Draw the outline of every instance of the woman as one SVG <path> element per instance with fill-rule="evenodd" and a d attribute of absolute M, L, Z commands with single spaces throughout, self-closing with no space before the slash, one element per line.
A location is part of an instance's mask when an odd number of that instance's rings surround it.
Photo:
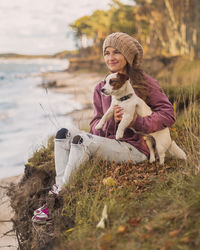
<path fill-rule="evenodd" d="M 124 136 L 120 141 L 115 140 L 116 126 L 121 119 L 124 111 L 118 106 L 115 107 L 114 116 L 104 126 L 101 130 L 94 130 L 97 124 L 110 105 L 112 97 L 103 95 L 100 90 L 106 82 L 102 81 L 96 87 L 94 91 L 94 97 L 93 101 L 94 107 L 94 116 L 90 124 L 90 133 L 80 131 L 76 128 L 67 129 L 63 128 L 58 131 L 55 138 L 55 155 L 56 183 L 49 192 L 51 194 L 58 194 L 64 184 L 68 183 L 73 172 L 83 163 L 88 160 L 90 156 L 97 155 L 106 160 L 119 162 L 126 162 L 130 160 L 136 163 L 145 161 L 149 155 L 149 150 L 141 135 L 135 134 L 128 127 L 125 131 Z M 146 101 L 153 111 L 152 115 L 146 117 L 142 117 L 135 115 L 129 127 L 133 127 L 136 131 L 140 131 L 146 133 L 151 133 L 162 129 L 166 127 L 171 127 L 175 121 L 173 107 L 164 93 L 156 81 L 151 77 L 141 70 L 141 66 L 143 55 L 143 50 L 139 42 L 127 34 L 118 32 L 109 35 L 105 40 L 103 46 L 103 52 L 105 63 L 110 72 L 118 72 L 127 74 L 136 93 L 140 97 Z M 48 209 L 44 206 L 34 211 L 33 222 L 42 223 L 49 219 Z"/>

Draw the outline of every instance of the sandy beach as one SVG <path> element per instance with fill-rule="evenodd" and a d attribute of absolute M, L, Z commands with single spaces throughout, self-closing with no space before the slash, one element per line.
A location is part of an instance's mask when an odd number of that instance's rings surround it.
<path fill-rule="evenodd" d="M 45 73 L 42 75 L 43 79 L 42 87 L 44 87 L 53 91 L 69 94 L 73 95 L 74 100 L 82 105 L 82 110 L 77 110 L 65 115 L 70 115 L 73 119 L 76 125 L 81 129 L 89 129 L 89 123 L 92 118 L 93 113 L 92 102 L 93 96 L 93 92 L 94 88 L 98 82 L 102 80 L 104 76 L 100 74 L 96 73 L 80 73 L 58 72 L 51 73 Z M 0 179 L 0 196 L 1 200 L 0 211 L 0 248 L 4 250 L 10 249 L 11 250 L 17 249 L 17 240 L 15 236 L 15 232 L 12 231 L 12 224 L 11 219 L 14 215 L 10 205 L 9 197 L 7 195 L 7 187 L 12 183 L 16 183 L 20 181 L 22 175 L 4 179 Z"/>

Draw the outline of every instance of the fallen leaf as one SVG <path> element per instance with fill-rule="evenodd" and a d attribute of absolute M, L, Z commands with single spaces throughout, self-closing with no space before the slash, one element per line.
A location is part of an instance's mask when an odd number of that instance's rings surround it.
<path fill-rule="evenodd" d="M 173 237 L 179 234 L 180 230 L 175 230 L 170 232 L 169 231 L 169 236 L 172 237 Z"/>
<path fill-rule="evenodd" d="M 152 231 L 154 229 L 148 225 L 145 225 L 144 228 L 148 231 Z"/>
<path fill-rule="evenodd" d="M 139 232 L 136 232 L 136 233 L 140 238 L 147 239 L 149 238 L 149 235 L 147 234 L 143 234 Z"/>
<path fill-rule="evenodd" d="M 141 218 L 133 218 L 135 217 L 131 218 L 127 221 L 128 224 L 132 226 L 136 226 L 141 222 Z"/>
<path fill-rule="evenodd" d="M 190 238 L 188 237 L 183 237 L 181 240 L 180 238 L 180 242 L 185 243 L 186 243 L 190 242 Z"/>
<path fill-rule="evenodd" d="M 149 237 L 149 235 L 147 234 L 143 234 L 140 236 L 144 239 L 148 239 Z"/>
<path fill-rule="evenodd" d="M 176 127 L 172 127 L 174 128 L 170 128 L 171 131 L 177 131 Z"/>
<path fill-rule="evenodd" d="M 117 233 L 121 234 L 126 232 L 126 226 L 122 225 L 121 224 L 118 228 Z"/>

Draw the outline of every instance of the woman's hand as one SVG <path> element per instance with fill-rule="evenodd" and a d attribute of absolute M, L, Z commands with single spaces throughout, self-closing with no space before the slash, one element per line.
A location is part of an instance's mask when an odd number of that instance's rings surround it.
<path fill-rule="evenodd" d="M 120 122 L 122 118 L 124 112 L 123 108 L 119 107 L 121 106 L 116 105 L 114 108 L 114 119 L 116 123 Z M 128 127 L 133 127 L 134 124 L 137 118 L 137 113 L 135 113 L 133 117 L 133 119 L 129 125 Z"/>
<path fill-rule="evenodd" d="M 114 119 L 116 123 L 120 122 L 122 118 L 123 114 L 123 108 L 119 107 L 121 106 L 116 105 L 114 108 Z"/>

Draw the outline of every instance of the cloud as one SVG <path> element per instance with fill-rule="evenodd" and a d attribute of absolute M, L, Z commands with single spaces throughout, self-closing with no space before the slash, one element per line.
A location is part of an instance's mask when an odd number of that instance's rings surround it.
<path fill-rule="evenodd" d="M 109 0 L 77 0 L 73 1 L 69 0 L 20 0 L 16 1 L 10 0 L 0 0 L 0 53 L 4 53 L 13 52 L 29 54 L 52 53 L 67 49 L 74 49 L 75 46 L 71 36 L 67 36 L 68 25 L 78 18 L 84 15 L 90 14 L 97 9 L 107 9 L 108 7 Z"/>

